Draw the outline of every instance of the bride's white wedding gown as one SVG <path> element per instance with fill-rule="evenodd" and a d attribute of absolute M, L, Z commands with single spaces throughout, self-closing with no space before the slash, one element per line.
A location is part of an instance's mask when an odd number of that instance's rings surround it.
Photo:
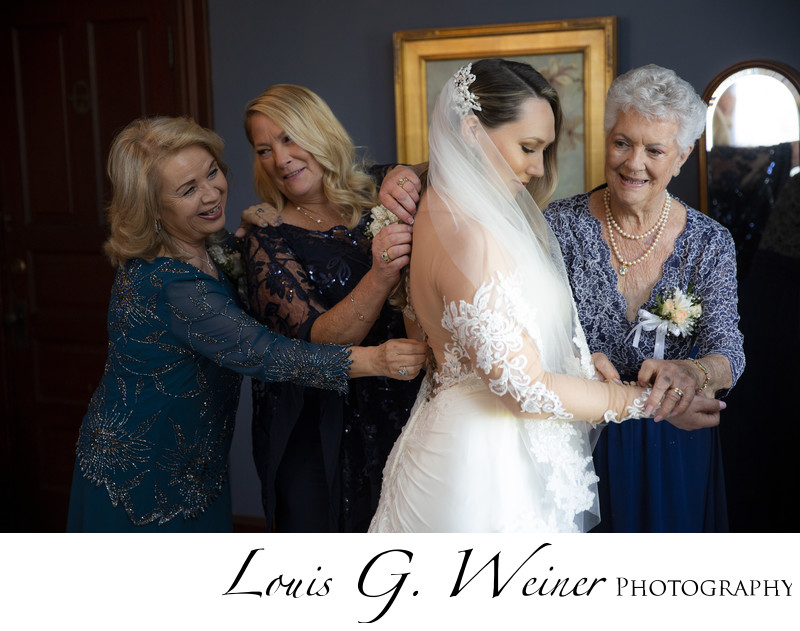
<path fill-rule="evenodd" d="M 507 267 L 506 249 L 514 244 L 498 244 L 480 223 L 443 214 L 435 231 L 430 215 L 440 206 L 431 190 L 416 219 L 409 288 L 410 303 L 435 357 L 407 424 L 387 461 L 379 506 L 370 526 L 370 532 L 585 532 L 598 522 L 596 483 L 591 454 L 591 432 L 599 430 L 586 421 L 619 420 L 641 416 L 644 390 L 595 380 L 590 354 L 575 314 L 570 290 L 543 264 L 532 284 L 531 275 Z M 566 334 L 577 350 L 565 364 L 555 340 L 564 339 L 564 322 L 574 329 Z M 470 253 L 456 264 L 451 253 L 460 251 Z M 446 221 L 453 221 L 452 231 L 441 229 Z M 557 362 L 558 374 L 547 369 Z M 543 296 L 548 308 L 541 309 Z"/>
<path fill-rule="evenodd" d="M 642 417 L 648 390 L 635 386 L 596 381 L 591 358 L 580 326 L 558 243 L 534 200 L 516 173 L 473 112 L 483 108 L 468 88 L 475 79 L 468 64 L 443 86 L 430 118 L 428 185 L 416 214 L 407 298 L 418 327 L 432 350 L 432 363 L 409 419 L 385 466 L 380 502 L 369 529 L 374 532 L 585 532 L 599 521 L 596 481 L 591 454 L 592 423 Z M 517 114 L 526 133 L 537 135 L 548 109 L 518 105 Z M 511 143 L 496 137 L 510 156 L 525 149 L 520 138 Z"/>

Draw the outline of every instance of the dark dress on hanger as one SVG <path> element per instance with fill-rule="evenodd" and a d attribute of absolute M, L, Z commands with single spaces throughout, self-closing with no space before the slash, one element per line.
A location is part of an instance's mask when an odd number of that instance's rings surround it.
<path fill-rule="evenodd" d="M 800 441 L 800 427 L 794 420 L 794 392 L 797 380 L 794 366 L 800 353 L 800 173 L 791 177 L 781 189 L 753 254 L 748 272 L 740 281 L 740 312 L 748 369 L 730 396 L 721 429 L 721 436 L 727 481 L 731 530 L 738 532 L 798 532 L 798 527 L 794 520 L 788 519 L 785 504 L 792 491 L 797 445 Z"/>

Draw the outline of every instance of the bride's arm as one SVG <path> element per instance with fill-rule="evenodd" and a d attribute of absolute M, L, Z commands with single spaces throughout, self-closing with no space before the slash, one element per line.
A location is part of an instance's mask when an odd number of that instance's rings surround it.
<path fill-rule="evenodd" d="M 443 265 L 437 270 L 437 284 L 445 300 L 444 326 L 452 333 L 455 343 L 468 353 L 477 373 L 513 413 L 523 413 L 537 419 L 582 420 L 592 422 L 617 421 L 644 416 L 644 405 L 650 388 L 607 381 L 600 381 L 547 371 L 542 364 L 538 344 L 530 332 L 537 329 L 537 322 L 521 322 L 515 314 L 526 313 L 515 303 L 518 298 L 510 285 L 513 279 L 497 273 L 492 274 L 477 290 L 456 270 Z"/>

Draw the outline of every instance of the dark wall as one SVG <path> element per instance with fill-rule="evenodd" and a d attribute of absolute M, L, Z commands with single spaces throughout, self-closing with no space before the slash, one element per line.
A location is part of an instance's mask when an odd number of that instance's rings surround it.
<path fill-rule="evenodd" d="M 303 2 L 270 2 L 255 0 L 209 0 L 215 128 L 227 141 L 226 158 L 232 171 L 228 209 L 229 225 L 236 226 L 239 211 L 257 201 L 252 188 L 251 151 L 242 131 L 242 113 L 246 102 L 274 83 L 302 84 L 322 95 L 358 145 L 368 145 L 371 158 L 384 162 L 395 160 L 394 91 L 392 33 L 399 30 L 437 28 L 579 18 L 613 15 L 618 17 L 618 68 L 620 72 L 651 62 L 671 68 L 701 92 L 722 69 L 741 60 L 760 58 L 776 60 L 800 69 L 800 45 L 797 34 L 800 23 L 800 1 L 780 0 L 767 3 L 731 0 L 721 5 L 694 0 L 676 0 L 655 4 L 633 0 L 573 0 L 569 3 L 514 0 L 475 4 L 451 0 L 407 0 L 397 3 L 362 0 L 307 0 Z M 249 459 L 249 387 L 245 386 L 232 462 L 235 512 L 259 515 L 258 486 Z M 669 189 L 688 203 L 698 205 L 696 156 L 692 157 Z"/>
<path fill-rule="evenodd" d="M 724 3 L 721 10 L 698 0 L 675 0 L 659 6 L 634 0 L 576 0 L 566 3 L 509 0 L 475 5 L 454 0 L 406 0 L 401 3 L 376 2 L 372 0 L 308 0 L 304 2 L 269 2 L 254 0 L 209 0 L 211 31 L 212 71 L 216 130 L 228 141 L 226 156 L 234 174 L 231 209 L 253 203 L 250 150 L 242 131 L 241 118 L 245 103 L 272 84 L 284 82 L 305 85 L 324 97 L 358 145 L 367 145 L 373 158 L 383 162 L 395 159 L 394 92 L 392 33 L 399 30 L 451 27 L 616 15 L 618 19 L 618 68 L 620 72 L 649 62 L 672 68 L 700 92 L 724 68 L 738 61 L 756 58 L 775 59 L 800 69 L 800 45 L 797 34 L 800 23 L 800 1 L 779 0 L 768 3 L 734 0 Z M 674 192 L 691 204 L 697 203 L 696 162 L 691 163 L 673 186 Z"/>

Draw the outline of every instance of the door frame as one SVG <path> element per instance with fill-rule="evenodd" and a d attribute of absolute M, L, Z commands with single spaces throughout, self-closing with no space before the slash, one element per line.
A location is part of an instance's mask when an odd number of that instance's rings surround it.
<path fill-rule="evenodd" d="M 31 489 L 17 487 L 12 481 L 19 478 L 19 473 L 26 466 L 15 443 L 24 414 L 16 405 L 13 396 L 16 380 L 30 378 L 22 374 L 15 374 L 11 359 L 10 342 L 6 320 L 12 318 L 10 296 L 13 268 L 9 246 L 11 237 L 7 229 L 9 206 L 20 194 L 0 188 L 0 497 L 0 501 L 8 509 L 1 531 L 36 531 L 40 528 L 26 509 L 33 501 L 27 495 Z M 213 115 L 208 12 L 207 0 L 174 0 L 177 16 L 175 33 L 170 27 L 168 34 L 178 107 L 182 113 L 190 116 L 205 127 L 213 127 Z M 2 31 L 12 30 L 18 22 L 16 12 L 12 11 Z M 12 116 L 7 110 L 7 102 L 3 100 L 1 116 Z M 20 141 L 21 130 L 17 129 L 16 143 Z M 80 6 L 80 0 L 71 4 L 73 9 Z"/>

